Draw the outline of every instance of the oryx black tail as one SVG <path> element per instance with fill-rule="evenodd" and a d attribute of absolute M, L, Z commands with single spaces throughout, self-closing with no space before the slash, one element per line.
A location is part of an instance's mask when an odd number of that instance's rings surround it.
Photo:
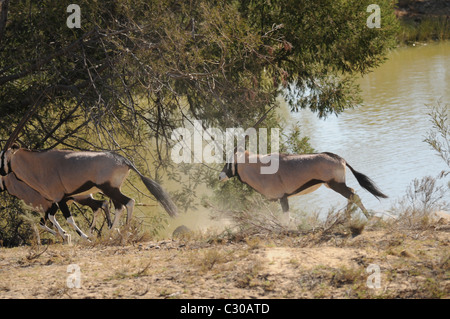
<path fill-rule="evenodd" d="M 159 202 L 170 216 L 174 218 L 178 214 L 176 205 L 173 202 L 168 194 L 158 183 L 151 179 L 139 174 L 143 183 L 144 183 L 147 188 L 151 193 Z"/>
<path fill-rule="evenodd" d="M 361 186 L 372 194 L 377 198 L 387 198 L 388 196 L 382 193 L 372 180 L 367 176 L 355 170 L 347 163 L 346 162 L 346 166 L 351 170 L 358 182 Z"/>
<path fill-rule="evenodd" d="M 156 199 L 171 217 L 176 217 L 178 213 L 177 207 L 176 206 L 171 199 L 169 195 L 158 183 L 151 179 L 145 176 L 137 169 L 133 163 L 124 157 L 116 153 L 112 153 L 116 158 L 116 159 L 120 161 L 136 172 L 140 177 L 142 181 L 147 188 L 150 192 Z"/>

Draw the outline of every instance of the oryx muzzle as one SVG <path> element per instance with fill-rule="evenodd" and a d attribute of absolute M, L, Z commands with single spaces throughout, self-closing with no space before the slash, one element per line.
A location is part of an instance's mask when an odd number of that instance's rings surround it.
<path fill-rule="evenodd" d="M 337 192 L 348 199 L 349 201 L 358 205 L 368 219 L 369 214 L 363 205 L 359 197 L 352 188 L 347 187 L 345 180 L 346 166 L 350 169 L 361 186 L 378 198 L 388 198 L 375 185 L 373 181 L 365 175 L 356 171 L 342 158 L 337 155 L 328 152 L 316 154 L 288 155 L 284 154 L 277 154 L 279 159 L 279 167 L 277 172 L 273 174 L 262 174 L 260 169 L 263 164 L 260 160 L 260 155 L 252 154 L 247 151 L 245 153 L 235 152 L 233 163 L 226 163 L 222 171 L 219 175 L 219 180 L 225 180 L 230 177 L 237 176 L 242 182 L 247 184 L 270 200 L 280 200 L 281 205 L 284 212 L 288 212 L 289 208 L 288 197 L 298 195 L 310 193 L 316 190 L 323 184 Z M 238 161 L 238 157 L 244 157 L 246 161 Z"/>
<path fill-rule="evenodd" d="M 23 182 L 36 191 L 44 198 L 56 203 L 71 199 L 75 196 L 92 194 L 97 192 L 101 192 L 112 200 L 116 210 L 116 214 L 112 227 L 115 227 L 125 206 L 127 210 L 127 223 L 131 218 L 135 201 L 122 194 L 120 189 L 130 170 L 134 170 L 151 193 L 160 203 L 170 216 L 177 216 L 177 208 L 166 193 L 158 183 L 142 175 L 132 163 L 120 155 L 110 152 L 83 152 L 60 150 L 34 151 L 14 146 L 1 155 L 4 159 L 1 164 L 8 173 L 12 172 Z"/>

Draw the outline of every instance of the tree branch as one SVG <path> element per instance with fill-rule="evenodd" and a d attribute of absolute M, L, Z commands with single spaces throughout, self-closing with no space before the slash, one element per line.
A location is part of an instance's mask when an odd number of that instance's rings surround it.
<path fill-rule="evenodd" d="M 67 46 L 41 59 L 32 61 L 30 66 L 26 70 L 13 74 L 1 77 L 0 78 L 0 86 L 8 82 L 24 77 L 33 72 L 38 70 L 45 65 L 55 58 L 67 54 L 69 54 L 82 44 L 84 40 L 96 32 L 95 28 L 87 32 L 82 36 L 78 39 Z M 20 64 L 25 64 L 25 62 Z"/>
<path fill-rule="evenodd" d="M 9 0 L 0 0 L 0 42 L 2 40 L 6 26 L 8 12 L 9 6 Z"/>

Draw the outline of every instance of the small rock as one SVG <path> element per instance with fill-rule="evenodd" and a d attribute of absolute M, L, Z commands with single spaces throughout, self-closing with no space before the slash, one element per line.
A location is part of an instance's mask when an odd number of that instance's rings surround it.
<path fill-rule="evenodd" d="M 182 226 L 179 226 L 174 230 L 172 234 L 172 238 L 181 237 L 191 232 L 191 230 L 187 227 L 184 225 L 180 225 Z"/>

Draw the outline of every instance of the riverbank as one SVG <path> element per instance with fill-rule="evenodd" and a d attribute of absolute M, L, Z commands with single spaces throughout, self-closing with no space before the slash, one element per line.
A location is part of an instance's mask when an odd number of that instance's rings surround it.
<path fill-rule="evenodd" d="M 417 42 L 423 42 L 435 40 L 440 41 L 450 39 L 450 1 L 434 0 L 399 0 L 395 12 L 400 22 L 400 29 L 397 37 L 399 42 L 402 43 L 411 44 Z"/>
<path fill-rule="evenodd" d="M 248 299 L 275 298 L 450 298 L 450 272 L 450 222 L 441 219 L 411 228 L 379 220 L 371 222 L 359 235 L 343 232 L 336 228 L 323 229 L 301 234 L 239 237 L 215 236 L 194 236 L 170 240 L 137 242 L 133 244 L 113 245 L 80 243 L 72 246 L 57 244 L 46 246 L 0 248 L 0 298 L 181 298 L 244 298 Z M 76 281 L 76 270 L 80 276 Z"/>

